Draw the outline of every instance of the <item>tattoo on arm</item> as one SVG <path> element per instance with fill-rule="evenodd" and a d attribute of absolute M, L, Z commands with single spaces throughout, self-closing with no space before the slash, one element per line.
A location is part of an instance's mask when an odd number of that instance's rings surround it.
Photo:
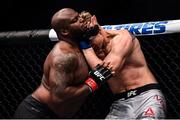
<path fill-rule="evenodd" d="M 73 73 L 76 68 L 77 68 L 78 62 L 76 55 L 72 54 L 68 54 L 64 55 L 65 56 L 58 58 L 61 60 L 57 61 L 56 65 L 58 70 L 59 71 L 64 71 L 66 73 Z"/>
<path fill-rule="evenodd" d="M 52 71 L 51 78 L 54 84 L 53 90 L 56 95 L 61 95 L 65 94 L 64 91 L 67 86 L 69 86 L 69 84 L 72 84 L 74 76 L 74 72 L 76 69 L 78 65 L 78 60 L 76 55 L 72 54 L 68 54 L 70 53 L 66 54 L 65 54 L 61 56 L 57 56 L 57 58 L 55 58 L 53 65 Z"/>

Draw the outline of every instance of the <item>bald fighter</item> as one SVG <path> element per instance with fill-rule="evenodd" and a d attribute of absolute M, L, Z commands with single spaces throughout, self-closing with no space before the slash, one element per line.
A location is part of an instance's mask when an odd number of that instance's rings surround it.
<path fill-rule="evenodd" d="M 40 86 L 20 104 L 13 118 L 37 118 L 35 119 L 44 118 L 70 118 L 77 112 L 87 96 L 92 92 L 99 88 L 103 83 L 105 81 L 111 78 L 113 71 L 111 71 L 111 67 L 108 65 L 98 64 L 89 72 L 88 66 L 82 53 L 79 48 L 80 41 L 88 36 L 93 36 L 97 34 L 97 29 L 92 27 L 88 26 L 84 18 L 80 16 L 77 12 L 72 9 L 68 8 L 64 8 L 53 15 L 52 20 L 52 27 L 56 32 L 60 41 L 55 45 L 48 55 L 45 61 L 44 66 L 44 73 L 42 78 L 42 82 Z"/>
<path fill-rule="evenodd" d="M 96 32 L 99 32 L 95 36 L 90 35 L 85 39 L 81 40 L 80 45 L 81 49 L 82 49 L 86 59 L 91 68 L 94 68 L 97 64 L 101 64 L 103 62 L 105 66 L 111 66 L 113 71 L 115 71 L 114 77 L 108 81 L 107 81 L 114 95 L 114 101 L 111 106 L 110 111 L 106 118 L 109 119 L 142 119 L 144 118 L 161 119 L 165 118 L 166 104 L 165 99 L 159 87 L 158 83 L 156 79 L 148 67 L 147 63 L 144 56 L 138 39 L 126 30 L 104 30 L 98 23 L 96 17 L 87 12 L 82 13 L 84 14 L 77 15 L 77 19 L 76 22 L 78 22 L 81 16 L 86 19 L 87 24 L 88 28 L 96 28 Z"/>

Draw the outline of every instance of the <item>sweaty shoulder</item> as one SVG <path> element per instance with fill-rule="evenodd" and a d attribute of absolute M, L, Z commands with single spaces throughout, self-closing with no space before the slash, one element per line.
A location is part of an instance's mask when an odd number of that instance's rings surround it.
<path fill-rule="evenodd" d="M 118 43 L 124 41 L 126 43 L 132 43 L 132 41 L 136 38 L 127 30 L 113 30 L 112 29 L 111 34 L 114 34 L 114 36 L 112 40 L 113 40 L 113 43 L 118 45 Z"/>
<path fill-rule="evenodd" d="M 78 63 L 78 58 L 76 54 L 75 55 L 75 51 L 69 44 L 62 42 L 56 44 L 51 52 L 52 66 L 57 67 L 62 67 L 63 65 L 64 69 L 65 70 L 67 71 L 65 72 L 71 72 L 71 70 L 73 70 L 77 67 Z"/>
<path fill-rule="evenodd" d="M 131 40 L 134 39 L 134 35 L 127 30 L 118 30 L 118 35 L 122 37 L 122 38 L 131 39 Z"/>
<path fill-rule="evenodd" d="M 114 37 L 112 36 L 116 37 L 119 36 L 117 37 L 130 39 L 135 39 L 135 36 L 127 30 L 106 30 L 106 31 L 108 35 L 109 36 Z"/>

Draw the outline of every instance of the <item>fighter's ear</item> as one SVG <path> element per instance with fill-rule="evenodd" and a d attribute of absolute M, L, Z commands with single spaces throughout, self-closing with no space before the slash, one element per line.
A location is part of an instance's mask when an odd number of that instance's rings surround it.
<path fill-rule="evenodd" d="M 97 18 L 94 14 L 93 16 L 95 20 L 96 22 L 97 20 Z"/>
<path fill-rule="evenodd" d="M 95 15 L 92 16 L 92 21 L 93 23 L 97 23 L 97 19 Z"/>

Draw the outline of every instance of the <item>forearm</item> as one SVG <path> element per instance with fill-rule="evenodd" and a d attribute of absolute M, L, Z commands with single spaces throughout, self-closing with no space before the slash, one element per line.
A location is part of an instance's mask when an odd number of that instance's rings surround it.
<path fill-rule="evenodd" d="M 89 49 L 84 49 L 82 50 L 85 57 L 88 63 L 91 68 L 91 69 L 96 68 L 94 67 L 98 64 L 100 64 L 104 63 L 104 66 L 108 66 L 107 65 L 112 68 L 112 71 L 115 71 L 120 69 L 124 62 L 124 59 L 119 56 L 120 55 L 115 54 L 112 52 L 109 53 L 104 59 L 104 60 L 99 59 L 95 53 L 93 49 L 94 48 L 87 48 Z"/>
<path fill-rule="evenodd" d="M 76 86 L 72 86 L 66 87 L 63 91 L 62 89 L 63 93 L 64 94 L 61 94 L 58 98 L 60 102 L 60 104 L 59 102 L 60 107 L 59 109 L 57 105 L 56 107 L 57 107 L 54 112 L 61 118 L 69 118 L 73 117 L 74 114 L 78 111 L 85 101 L 88 96 L 91 92 L 89 89 L 89 87 L 87 85 L 83 84 L 84 85 Z"/>
<path fill-rule="evenodd" d="M 109 65 L 110 67 L 111 65 L 112 71 L 116 71 L 115 72 L 121 69 L 125 61 L 125 56 L 124 58 L 119 56 L 119 55 L 113 53 L 109 53 L 105 58 L 103 61 L 104 63 L 108 63 Z"/>
<path fill-rule="evenodd" d="M 101 64 L 102 62 L 102 60 L 98 58 L 94 51 L 92 47 L 91 47 L 87 49 L 84 49 L 82 50 L 85 57 L 88 63 L 91 68 L 91 69 L 96 68 L 94 67 L 98 64 Z"/>
<path fill-rule="evenodd" d="M 65 88 L 64 93 L 65 97 L 64 95 L 64 100 L 71 101 L 71 100 L 76 101 L 81 101 L 87 97 L 91 92 L 90 88 L 85 84 L 81 84 L 83 85 L 75 86 L 70 86 Z"/>

